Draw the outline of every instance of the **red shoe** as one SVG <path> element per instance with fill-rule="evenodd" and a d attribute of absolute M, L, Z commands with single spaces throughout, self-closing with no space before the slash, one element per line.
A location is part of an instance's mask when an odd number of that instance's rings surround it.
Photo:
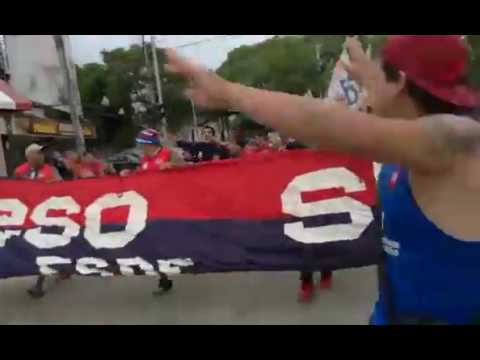
<path fill-rule="evenodd" d="M 333 274 L 331 273 L 322 273 L 320 281 L 320 286 L 319 286 L 321 290 L 331 290 L 331 289 L 333 285 Z"/>
<path fill-rule="evenodd" d="M 314 286 L 313 282 L 302 282 L 301 285 L 298 295 L 298 301 L 301 303 L 309 303 L 312 301 L 314 294 Z"/>

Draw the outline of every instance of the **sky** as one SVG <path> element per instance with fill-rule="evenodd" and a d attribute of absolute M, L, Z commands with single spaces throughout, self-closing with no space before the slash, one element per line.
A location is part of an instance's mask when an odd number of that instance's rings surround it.
<path fill-rule="evenodd" d="M 238 47 L 244 45 L 251 45 L 265 40 L 275 35 L 156 35 L 157 47 L 178 47 L 178 51 L 183 55 L 193 59 L 201 63 L 214 70 L 220 66 L 226 59 L 229 52 Z M 127 47 L 133 44 L 141 44 L 141 35 L 70 35 L 74 61 L 80 65 L 93 62 L 101 62 L 101 52 L 104 48 L 108 50 L 119 47 Z M 189 46 L 183 46 L 203 40 L 207 41 Z"/>

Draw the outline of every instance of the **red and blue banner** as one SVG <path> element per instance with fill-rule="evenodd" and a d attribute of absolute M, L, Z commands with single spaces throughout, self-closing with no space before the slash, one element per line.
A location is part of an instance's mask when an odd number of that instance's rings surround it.
<path fill-rule="evenodd" d="M 259 155 L 242 160 L 229 160 L 175 169 L 159 173 L 143 173 L 124 178 L 112 177 L 61 182 L 50 184 L 19 180 L 0 180 L 0 278 L 34 275 L 40 273 L 48 275 L 62 271 L 85 275 L 155 275 L 159 273 L 204 273 L 252 271 L 334 270 L 376 264 L 380 258 L 379 221 L 375 208 L 376 196 L 373 166 L 371 162 L 340 155 L 303 150 Z"/>

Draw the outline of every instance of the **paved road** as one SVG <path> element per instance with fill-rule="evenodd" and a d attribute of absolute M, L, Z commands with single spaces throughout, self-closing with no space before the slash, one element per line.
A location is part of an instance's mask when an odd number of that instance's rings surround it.
<path fill-rule="evenodd" d="M 309 305 L 301 305 L 296 303 L 297 273 L 251 273 L 193 276 L 183 276 L 175 278 L 175 287 L 173 292 L 160 297 L 153 297 L 151 293 L 155 286 L 156 281 L 151 278 L 75 278 L 56 287 L 42 300 L 31 300 L 24 291 L 34 281 L 29 278 L 7 280 L 0 282 L 0 324 L 366 324 L 376 293 L 376 276 L 373 267 L 355 270 L 336 272 L 334 280 L 334 289 L 330 292 L 320 292 L 313 303 Z"/>

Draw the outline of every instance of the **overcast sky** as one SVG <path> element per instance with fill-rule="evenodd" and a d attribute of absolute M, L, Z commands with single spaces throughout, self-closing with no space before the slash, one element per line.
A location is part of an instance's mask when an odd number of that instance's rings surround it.
<path fill-rule="evenodd" d="M 181 47 L 177 49 L 181 54 L 192 58 L 202 63 L 212 69 L 216 69 L 226 60 L 228 52 L 242 45 L 251 45 L 266 40 L 274 35 L 157 35 L 157 46 L 162 47 Z M 100 52 L 104 49 L 108 50 L 119 47 L 127 47 L 133 44 L 141 44 L 141 35 L 71 35 L 72 52 L 75 62 L 81 65 L 92 62 L 101 62 L 101 57 Z M 182 46 L 192 43 L 211 39 L 211 40 L 189 46 Z"/>

